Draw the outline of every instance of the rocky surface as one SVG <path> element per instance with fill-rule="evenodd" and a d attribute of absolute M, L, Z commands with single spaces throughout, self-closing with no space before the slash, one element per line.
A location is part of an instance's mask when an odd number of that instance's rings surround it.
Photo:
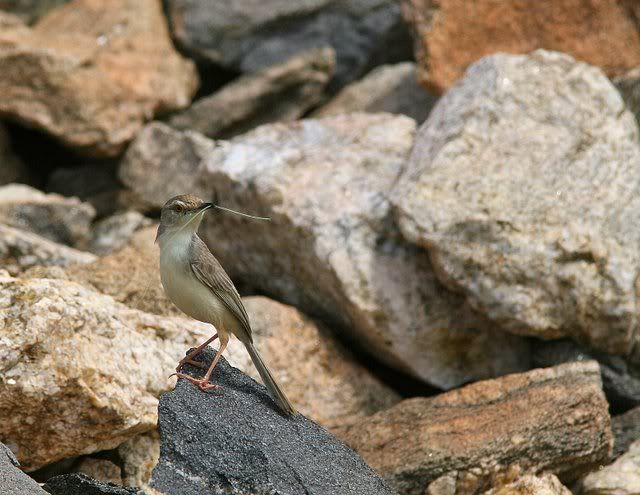
<path fill-rule="evenodd" d="M 92 235 L 87 247 L 88 250 L 99 255 L 105 255 L 118 250 L 126 246 L 135 232 L 140 229 L 150 225 L 152 222 L 137 211 L 131 210 L 110 216 L 96 223 L 92 230 Z"/>
<path fill-rule="evenodd" d="M 582 482 L 580 493 L 582 495 L 633 495 L 640 492 L 640 442 L 636 442 L 630 446 L 629 450 L 612 464 L 601 469 L 588 474 Z"/>
<path fill-rule="evenodd" d="M 384 112 L 406 115 L 421 123 L 426 119 L 437 98 L 417 83 L 416 65 L 410 61 L 397 64 L 380 66 L 370 72 L 360 80 L 352 83 L 343 89 L 330 101 L 313 113 L 315 117 L 338 115 L 356 112 Z"/>
<path fill-rule="evenodd" d="M 608 79 L 597 69 L 557 53 L 537 51 L 530 55 L 497 55 L 486 58 L 471 67 L 463 80 L 441 99 L 420 130 L 409 163 L 393 194 L 401 229 L 406 238 L 428 249 L 440 281 L 465 296 L 470 305 L 510 332 L 547 339 L 568 336 L 604 352 L 629 354 L 637 332 L 636 281 L 638 275 L 640 232 L 627 227 L 640 221 L 638 127 Z"/>
<path fill-rule="evenodd" d="M 408 399 L 388 410 L 377 413 L 361 422 L 346 427 L 339 435 L 351 446 L 399 492 L 407 495 L 424 493 L 429 483 L 454 487 L 456 494 L 474 494 L 490 484 L 493 477 L 515 463 L 524 469 L 536 472 L 550 472 L 570 480 L 608 460 L 613 444 L 607 402 L 602 392 L 598 364 L 592 361 L 536 370 L 476 383 L 432 398 L 418 398 Z"/>
<path fill-rule="evenodd" d="M 571 495 L 571 491 L 560 483 L 557 477 L 553 475 L 547 474 L 542 476 L 526 475 L 512 482 L 502 484 L 484 493 L 484 495 Z M 429 492 L 428 495 L 436 495 L 433 493 Z"/>
<path fill-rule="evenodd" d="M 209 141 L 195 133 L 180 133 L 160 124 L 149 124 L 127 152 L 120 171 L 121 179 L 145 201 L 157 207 L 167 198 L 188 190 L 209 199 L 213 194 L 221 204 L 238 210 L 271 217 L 271 222 L 248 221 L 235 215 L 215 211 L 204 219 L 200 232 L 233 280 L 252 284 L 256 290 L 292 304 L 310 314 L 328 318 L 343 335 L 388 363 L 441 387 L 451 387 L 467 381 L 527 368 L 528 348 L 525 341 L 499 333 L 463 303 L 463 298 L 444 289 L 437 281 L 426 253 L 402 240 L 393 223 L 388 195 L 413 144 L 414 122 L 404 116 L 353 114 L 348 116 L 263 126 L 228 143 Z"/>
<path fill-rule="evenodd" d="M 21 19 L 26 23 L 30 24 L 34 22 L 52 9 L 69 2 L 71 0 L 0 0 L 0 10 L 12 13 Z"/>
<path fill-rule="evenodd" d="M 29 171 L 25 163 L 14 153 L 7 133 L 4 127 L 0 123 L 0 186 L 11 183 L 18 182 L 28 182 L 30 175 Z"/>
<path fill-rule="evenodd" d="M 155 430 L 136 436 L 126 441 L 118 447 L 118 452 L 119 456 L 122 461 L 122 482 L 124 486 L 139 487 L 145 487 L 151 477 L 152 471 L 158 462 L 160 453 L 160 441 L 158 432 Z"/>
<path fill-rule="evenodd" d="M 21 470 L 18 462 L 14 455 L 4 444 L 0 443 L 0 492 L 4 495 L 46 495 L 46 492 L 31 478 Z"/>
<path fill-rule="evenodd" d="M 2 331 L 0 344 L 0 436 L 14 451 L 25 469 L 31 470 L 65 457 L 114 448 L 132 436 L 156 427 L 158 395 L 172 386 L 173 382 L 168 376 L 191 343 L 205 340 L 210 332 L 206 325 L 182 318 L 160 317 L 128 308 L 103 295 L 66 280 L 38 279 L 17 279 L 2 275 L 0 279 L 0 327 Z M 21 415 L 14 415 L 16 404 L 20 404 Z"/>
<path fill-rule="evenodd" d="M 622 414 L 618 415 L 612 417 L 612 429 L 614 437 L 614 446 L 613 457 L 616 458 L 625 453 L 634 442 L 640 440 L 640 407 L 636 407 Z"/>
<path fill-rule="evenodd" d="M 2 268 L 15 275 L 31 267 L 45 265 L 64 266 L 74 264 L 82 265 L 97 261 L 95 255 L 53 242 L 47 239 L 35 234 L 0 224 L 0 260 Z"/>
<path fill-rule="evenodd" d="M 181 58 L 173 48 L 159 2 L 155 0 L 114 0 L 107 3 L 96 0 L 76 0 L 51 11 L 31 28 L 13 23 L 0 31 L 0 115 L 46 132 L 67 145 L 86 154 L 97 156 L 112 156 L 119 153 L 152 115 L 187 106 L 197 86 L 197 78 L 193 64 Z"/>
<path fill-rule="evenodd" d="M 95 211 L 91 205 L 83 203 L 76 198 L 68 198 L 55 194 L 45 194 L 38 190 L 29 186 L 21 184 L 8 184 L 0 188 L 0 222 L 8 226 L 35 233 L 56 242 L 69 245 L 81 245 L 87 241 L 90 235 L 91 223 L 95 215 Z"/>
<path fill-rule="evenodd" d="M 443 92 L 462 76 L 467 66 L 486 55 L 499 52 L 514 53 L 527 53 L 539 48 L 563 52 L 602 68 L 611 76 L 619 75 L 640 64 L 640 6 L 634 2 L 575 0 L 562 0 L 542 3 L 536 0 L 509 0 L 497 3 L 492 0 L 476 1 L 472 10 L 464 0 L 403 0 L 403 12 L 407 21 L 412 24 L 416 42 L 416 57 L 421 68 L 421 79 L 427 86 Z"/>
<path fill-rule="evenodd" d="M 74 467 L 74 472 L 83 474 L 94 480 L 105 483 L 122 484 L 122 469 L 111 460 L 102 458 L 90 457 L 84 457 Z"/>
<path fill-rule="evenodd" d="M 283 61 L 295 54 L 313 48 L 332 46 L 336 53 L 336 68 L 333 87 L 339 87 L 355 79 L 374 64 L 410 59 L 410 38 L 401 17 L 399 4 L 392 0 L 347 0 L 336 2 L 329 0 L 309 0 L 302 2 L 291 2 L 287 0 L 269 0 L 257 3 L 250 0 L 223 0 L 212 2 L 205 0 L 168 0 L 168 12 L 174 36 L 181 47 L 194 56 L 225 67 L 243 72 L 252 72 Z"/>
<path fill-rule="evenodd" d="M 143 491 L 137 488 L 127 488 L 110 483 L 104 483 L 90 478 L 82 474 L 67 474 L 54 477 L 48 480 L 43 487 L 49 494 L 54 495 L 146 495 Z"/>
<path fill-rule="evenodd" d="M 335 63 L 335 53 L 331 47 L 325 47 L 311 50 L 258 72 L 236 79 L 218 91 L 197 101 L 186 110 L 171 117 L 168 123 L 177 128 L 197 131 L 210 137 L 228 137 L 245 132 L 261 124 L 279 121 L 291 121 L 300 118 L 306 111 L 320 103 L 324 97 L 323 93 L 333 74 Z"/>
<path fill-rule="evenodd" d="M 394 493 L 374 471 L 354 452 L 313 422 L 299 415 L 293 417 L 283 415 L 268 395 L 265 388 L 228 364 L 222 358 L 211 379 L 224 388 L 211 393 L 203 393 L 187 381 L 179 380 L 175 390 L 162 396 L 159 408 L 159 425 L 161 437 L 161 452 L 159 464 L 154 470 L 150 484 L 152 488 L 166 495 L 188 495 L 230 492 L 238 495 L 299 493 L 373 495 Z M 213 352 L 207 351 L 203 361 L 210 362 Z M 186 370 L 201 371 L 189 366 Z"/>

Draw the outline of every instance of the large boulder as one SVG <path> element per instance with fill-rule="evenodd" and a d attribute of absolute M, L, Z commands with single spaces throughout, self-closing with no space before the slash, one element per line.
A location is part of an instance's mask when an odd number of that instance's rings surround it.
<path fill-rule="evenodd" d="M 212 375 L 212 380 L 223 387 L 213 393 L 206 393 L 184 380 L 179 380 L 175 390 L 161 398 L 159 409 L 159 426 L 161 438 L 160 460 L 153 472 L 149 486 L 165 495 L 193 495 L 207 493 L 232 493 L 238 495 L 312 493 L 318 495 L 391 495 L 395 492 L 352 450 L 319 426 L 301 415 L 285 416 L 267 394 L 266 389 L 227 363 L 223 357 Z M 187 365 L 188 373 L 203 374 L 202 370 Z M 210 350 L 201 359 L 210 363 L 214 354 Z"/>
<path fill-rule="evenodd" d="M 410 160 L 393 194 L 403 236 L 428 250 L 438 278 L 502 328 L 513 333 L 551 339 L 568 336 L 607 353 L 629 354 L 638 328 L 636 283 L 640 266 L 640 230 L 631 226 L 640 225 L 640 153 L 637 124 L 613 86 L 600 70 L 558 53 L 537 51 L 529 55 L 493 55 L 473 65 L 462 80 L 443 97 L 419 131 Z"/>
<path fill-rule="evenodd" d="M 173 48 L 159 0 L 109 0 L 75 0 L 48 13 L 31 28 L 7 21 L 0 32 L 0 115 L 44 131 L 79 152 L 99 156 L 112 156 L 119 153 L 152 115 L 188 106 L 198 84 L 194 64 L 181 58 Z"/>
<path fill-rule="evenodd" d="M 483 57 L 497 52 L 526 53 L 539 48 L 563 52 L 600 67 L 610 76 L 616 76 L 640 64 L 640 4 L 633 1 L 603 0 L 555 0 L 549 3 L 536 0 L 475 0 L 471 9 L 465 0 L 402 0 L 405 17 L 413 27 L 416 51 L 422 81 L 431 88 L 443 92 L 462 76 L 468 65 Z"/>
<path fill-rule="evenodd" d="M 408 31 L 401 18 L 400 5 L 394 0 L 306 0 L 302 3 L 288 0 L 266 0 L 258 2 L 251 0 L 168 0 L 168 13 L 174 37 L 182 48 L 197 58 L 243 72 L 253 72 L 283 61 L 300 52 L 313 48 L 332 46 L 338 56 L 333 87 L 339 87 L 357 78 L 372 65 L 409 59 L 411 52 L 411 43 Z"/>
<path fill-rule="evenodd" d="M 470 495 L 478 493 L 496 478 L 517 467 L 529 473 L 551 472 L 569 481 L 607 461 L 611 453 L 613 440 L 607 402 L 602 391 L 597 362 L 588 361 L 511 375 L 477 383 L 430 398 L 410 398 L 391 408 L 345 428 L 338 434 L 351 446 L 399 492 L 408 495 L 447 493 Z M 450 491 L 435 491 L 436 487 L 450 487 Z"/>
<path fill-rule="evenodd" d="M 160 124 L 150 124 L 129 149 L 120 170 L 121 177 L 143 200 L 158 207 L 171 196 L 189 191 L 208 199 L 215 196 L 222 205 L 271 217 L 271 222 L 250 221 L 236 215 L 214 211 L 205 220 L 200 233 L 234 280 L 250 284 L 257 290 L 327 319 L 346 337 L 384 361 L 440 387 L 450 387 L 471 380 L 525 368 L 529 362 L 526 343 L 493 330 L 490 325 L 464 304 L 463 298 L 446 290 L 436 279 L 426 252 L 403 241 L 394 224 L 388 197 L 413 144 L 415 122 L 407 117 L 382 114 L 353 114 L 348 116 L 263 126 L 228 143 L 215 143 L 193 133 L 180 133 Z M 179 162 L 180 170 L 170 166 Z"/>
<path fill-rule="evenodd" d="M 168 123 L 176 128 L 193 130 L 211 137 L 228 137 L 245 132 L 261 124 L 279 121 L 288 121 L 298 119 L 307 111 L 321 102 L 324 96 L 324 91 L 332 76 L 335 64 L 335 52 L 329 47 L 308 50 L 283 62 L 266 68 L 254 74 L 249 74 L 232 81 L 218 91 L 197 101 L 187 109 L 171 117 Z"/>
<path fill-rule="evenodd" d="M 155 427 L 157 420 L 157 406 L 160 393 L 169 390 L 175 381 L 168 376 L 191 343 L 206 340 L 211 330 L 207 326 L 184 318 L 160 317 L 129 308 L 105 296 L 66 280 L 40 279 L 22 279 L 0 276 L 0 326 L 2 333 L 0 344 L 0 439 L 12 449 L 26 470 L 32 470 L 57 460 L 76 455 L 114 448 L 132 436 Z"/>

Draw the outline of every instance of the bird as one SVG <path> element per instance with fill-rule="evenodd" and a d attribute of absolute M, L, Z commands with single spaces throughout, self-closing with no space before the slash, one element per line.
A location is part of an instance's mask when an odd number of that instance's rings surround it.
<path fill-rule="evenodd" d="M 216 205 L 204 201 L 195 195 L 183 194 L 169 199 L 162 208 L 156 239 L 160 249 L 160 272 L 162 285 L 167 296 L 182 312 L 195 319 L 213 325 L 217 331 L 212 337 L 187 354 L 178 364 L 176 375 L 196 385 L 204 391 L 221 387 L 208 381 L 232 335 L 238 338 L 244 345 L 271 396 L 285 414 L 292 415 L 297 414 L 295 409 L 273 376 L 254 344 L 250 321 L 237 289 L 228 275 L 197 232 L 205 213 Z M 186 363 L 201 365 L 193 360 L 217 337 L 220 343 L 218 352 L 202 378 L 195 378 L 180 372 Z"/>

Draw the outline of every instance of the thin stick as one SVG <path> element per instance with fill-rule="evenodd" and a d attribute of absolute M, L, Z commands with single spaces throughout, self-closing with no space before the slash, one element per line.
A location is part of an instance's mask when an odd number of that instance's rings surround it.
<path fill-rule="evenodd" d="M 215 208 L 223 210 L 229 212 L 252 219 L 270 221 L 270 217 L 265 217 L 255 216 L 243 213 L 224 207 L 218 205 L 214 205 Z"/>

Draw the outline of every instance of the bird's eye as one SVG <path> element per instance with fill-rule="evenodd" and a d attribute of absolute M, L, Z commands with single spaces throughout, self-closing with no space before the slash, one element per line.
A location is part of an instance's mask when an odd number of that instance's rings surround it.
<path fill-rule="evenodd" d="M 175 211 L 178 213 L 183 213 L 184 211 L 184 206 L 179 204 L 175 206 Z"/>

